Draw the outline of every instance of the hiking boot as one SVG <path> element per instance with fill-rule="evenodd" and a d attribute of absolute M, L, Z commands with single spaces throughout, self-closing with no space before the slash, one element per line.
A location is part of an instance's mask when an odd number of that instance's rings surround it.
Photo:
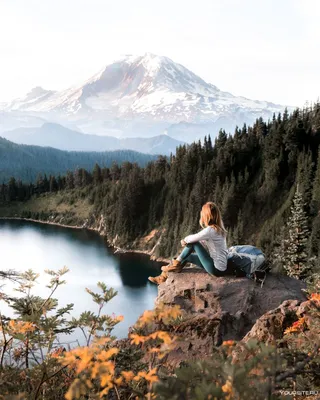
<path fill-rule="evenodd" d="M 148 277 L 148 279 L 149 281 L 158 285 L 160 285 L 160 284 L 165 282 L 167 279 L 167 273 L 163 272 L 162 271 L 161 275 L 154 277 L 150 277 L 152 276 Z"/>
<path fill-rule="evenodd" d="M 160 267 L 163 272 L 173 272 L 180 273 L 185 265 L 187 263 L 185 262 L 181 262 L 175 259 L 168 265 Z"/>

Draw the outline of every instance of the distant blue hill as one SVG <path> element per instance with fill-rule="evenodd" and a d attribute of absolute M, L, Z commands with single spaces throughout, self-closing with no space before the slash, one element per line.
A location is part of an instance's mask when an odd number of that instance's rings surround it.
<path fill-rule="evenodd" d="M 157 154 L 170 155 L 170 153 L 175 153 L 176 147 L 184 143 L 166 135 L 160 135 L 148 138 L 144 137 L 128 138 L 119 138 L 111 136 L 104 136 L 84 134 L 55 123 L 44 123 L 42 126 L 30 128 L 20 128 L 10 131 L 2 132 L 1 136 L 16 143 L 23 144 L 54 147 L 61 150 L 74 151 L 107 151 L 124 149 L 137 151 L 149 154 Z"/>
<path fill-rule="evenodd" d="M 149 162 L 156 159 L 156 155 L 145 154 L 130 150 L 123 150 L 100 152 L 63 151 L 49 147 L 45 147 L 17 144 L 0 137 L 0 184 L 7 181 L 11 176 L 26 182 L 33 182 L 39 174 L 56 175 L 61 174 L 65 174 L 68 170 L 72 171 L 78 168 L 83 168 L 91 171 L 96 163 L 103 167 L 109 167 L 115 162 L 120 164 L 124 162 L 131 162 L 143 166 Z"/>

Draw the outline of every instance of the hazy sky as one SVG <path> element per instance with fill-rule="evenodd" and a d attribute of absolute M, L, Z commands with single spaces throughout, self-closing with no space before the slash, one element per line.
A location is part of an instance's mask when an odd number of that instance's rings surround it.
<path fill-rule="evenodd" d="M 266 100 L 289 105 L 302 105 L 307 101 L 316 101 L 320 93 L 320 1 L 315 0 L 119 0 L 0 0 L 0 101 L 5 101 L 24 94 L 36 85 L 49 89 L 63 89 L 87 79 L 111 61 L 123 54 L 142 54 L 149 52 L 167 56 L 187 67 L 207 81 L 226 91 L 254 99 Z"/>

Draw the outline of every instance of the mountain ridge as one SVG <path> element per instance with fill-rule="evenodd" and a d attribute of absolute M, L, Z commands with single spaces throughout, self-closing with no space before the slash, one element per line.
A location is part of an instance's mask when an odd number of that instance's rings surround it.
<path fill-rule="evenodd" d="M 118 137 L 153 136 L 173 127 L 176 132 L 179 123 L 197 124 L 201 130 L 203 124 L 210 125 L 210 133 L 214 136 L 220 128 L 231 130 L 245 122 L 250 123 L 261 116 L 267 119 L 272 117 L 273 113 L 283 112 L 285 106 L 258 100 L 252 100 L 220 90 L 214 85 L 205 81 L 188 69 L 166 57 L 147 53 L 142 56 L 126 56 L 106 66 L 82 84 L 60 91 L 52 91 L 37 87 L 22 98 L 14 100 L 3 107 L 3 111 L 20 111 L 33 113 L 62 124 L 66 121 L 74 123 L 85 133 L 109 134 L 115 129 Z M 198 140 L 196 129 L 186 141 Z M 181 140 L 185 133 L 182 129 L 174 138 Z M 226 122 L 220 124 L 221 119 Z"/>
<path fill-rule="evenodd" d="M 85 134 L 68 128 L 59 124 L 46 122 L 41 127 L 27 128 L 20 128 L 10 131 L 2 132 L 1 136 L 13 142 L 28 145 L 34 145 L 46 147 L 51 147 L 67 151 L 97 151 L 130 150 L 142 152 L 146 154 L 157 154 L 170 155 L 170 153 L 175 153 L 176 148 L 184 143 L 173 138 L 167 135 L 159 135 L 148 138 L 119 138 L 111 136 L 104 136 Z"/>
<path fill-rule="evenodd" d="M 131 150 L 120 150 L 97 152 L 64 151 L 50 147 L 43 147 L 39 146 L 18 144 L 10 141 L 0 136 L 0 183 L 7 181 L 12 177 L 19 179 L 25 182 L 32 182 L 36 180 L 37 176 L 47 174 L 47 176 L 52 175 L 65 174 L 69 171 L 73 171 L 78 168 L 83 168 L 91 171 L 97 162 L 102 167 L 111 167 L 113 162 L 120 164 L 126 162 L 136 163 L 142 166 L 153 160 L 157 159 L 157 155 L 146 154 Z"/>

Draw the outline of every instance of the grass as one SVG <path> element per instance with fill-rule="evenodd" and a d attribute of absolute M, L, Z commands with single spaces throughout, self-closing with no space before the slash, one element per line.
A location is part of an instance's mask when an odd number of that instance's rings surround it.
<path fill-rule="evenodd" d="M 62 216 L 67 215 L 76 222 L 82 222 L 89 217 L 93 210 L 93 205 L 89 204 L 88 199 L 78 198 L 74 198 L 72 191 L 68 193 L 65 192 L 61 193 L 48 193 L 33 197 L 27 201 L 23 202 L 13 202 L 0 205 L 0 217 L 19 217 L 27 212 L 32 214 L 41 213 L 48 215 Z"/>

